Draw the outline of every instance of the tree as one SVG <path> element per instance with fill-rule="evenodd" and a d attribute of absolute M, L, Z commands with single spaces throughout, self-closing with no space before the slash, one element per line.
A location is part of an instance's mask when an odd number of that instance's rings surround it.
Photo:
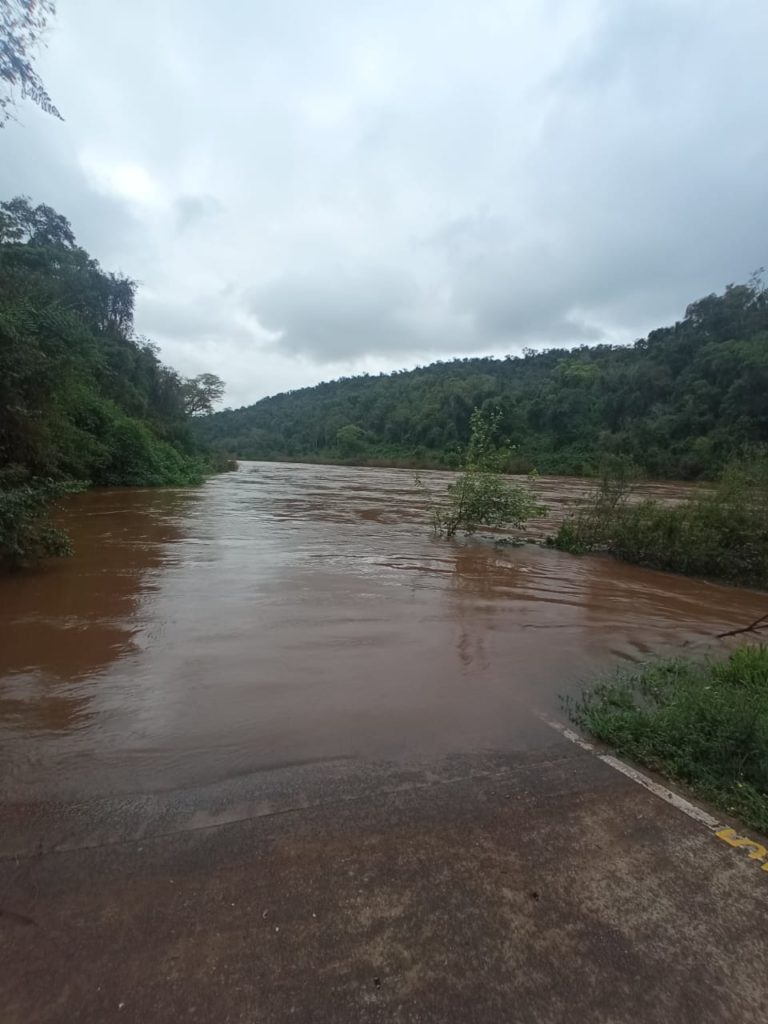
<path fill-rule="evenodd" d="M 214 405 L 222 400 L 226 386 L 223 380 L 214 374 L 204 373 L 193 378 L 187 379 L 183 382 L 182 388 L 184 397 L 184 408 L 187 415 L 199 415 L 212 412 Z"/>
<path fill-rule="evenodd" d="M 74 249 L 77 244 L 69 220 L 46 204 L 32 205 L 29 196 L 19 195 L 10 200 L 0 203 L 0 244 L 24 243 L 36 246 L 53 246 Z"/>
<path fill-rule="evenodd" d="M 41 44 L 49 19 L 55 15 L 55 0 L 0 0 L 0 77 L 4 91 L 0 98 L 0 128 L 12 116 L 9 109 L 13 102 L 15 88 L 20 87 L 22 98 L 29 98 L 46 112 L 63 121 L 62 116 L 51 100 L 39 76 L 30 63 L 31 55 Z"/>
<path fill-rule="evenodd" d="M 365 432 L 358 426 L 351 424 L 347 424 L 339 429 L 336 434 L 336 444 L 339 451 L 343 457 L 352 458 L 360 454 L 365 450 L 366 444 Z"/>

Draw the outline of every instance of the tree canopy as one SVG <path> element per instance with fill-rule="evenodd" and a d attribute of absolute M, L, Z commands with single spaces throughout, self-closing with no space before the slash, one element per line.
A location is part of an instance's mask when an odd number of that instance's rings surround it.
<path fill-rule="evenodd" d="M 350 461 L 459 466 L 470 437 L 472 409 L 499 408 L 498 434 L 516 446 L 509 467 L 518 470 L 576 474 L 594 472 L 607 454 L 627 455 L 650 477 L 689 479 L 715 477 L 730 460 L 768 444 L 768 292 L 757 276 L 747 283 L 732 286 L 690 304 L 680 322 L 657 330 L 630 346 L 604 345 L 526 352 L 521 356 L 465 358 L 387 374 L 346 378 L 270 397 L 245 408 L 217 413 L 194 423 L 198 437 L 239 457 L 261 459 L 346 459 Z"/>
<path fill-rule="evenodd" d="M 106 272 L 78 243 L 67 219 L 47 205 L 34 205 L 24 196 L 0 204 L 0 488 L 19 479 L 84 480 L 103 485 L 160 484 L 186 483 L 199 478 L 204 467 L 200 446 L 193 441 L 188 428 L 189 396 L 202 390 L 207 409 L 218 398 L 221 381 L 206 374 L 188 382 L 159 360 L 156 347 L 134 333 L 133 316 L 136 285 L 130 278 Z"/>

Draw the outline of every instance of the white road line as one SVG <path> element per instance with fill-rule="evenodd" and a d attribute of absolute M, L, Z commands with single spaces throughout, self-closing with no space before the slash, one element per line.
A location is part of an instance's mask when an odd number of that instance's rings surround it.
<path fill-rule="evenodd" d="M 722 829 L 723 825 L 713 816 L 684 798 L 656 782 L 612 755 L 600 752 L 594 745 L 585 740 L 575 732 L 562 724 L 539 713 L 540 719 L 571 742 L 591 753 L 603 762 L 645 788 L 663 800 L 714 832 Z"/>

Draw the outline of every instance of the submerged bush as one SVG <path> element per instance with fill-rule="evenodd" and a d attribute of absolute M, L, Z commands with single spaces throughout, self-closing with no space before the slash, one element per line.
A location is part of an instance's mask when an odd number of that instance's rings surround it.
<path fill-rule="evenodd" d="M 623 560 L 650 567 L 692 575 L 716 578 L 743 585 L 768 587 L 768 465 L 764 459 L 749 464 L 732 467 L 722 478 L 714 490 L 701 493 L 674 505 L 651 500 L 632 502 L 627 484 L 612 478 L 605 479 L 575 514 L 563 523 L 553 541 L 556 547 L 576 553 L 606 549 Z"/>
<path fill-rule="evenodd" d="M 495 474 L 476 471 L 470 471 L 461 475 L 458 480 L 449 486 L 446 501 L 432 509 L 433 527 L 436 534 L 448 538 L 452 537 L 460 530 L 469 536 L 482 527 L 492 528 L 521 527 L 531 518 L 542 515 L 544 511 L 530 491 L 520 485 L 510 484 Z"/>
<path fill-rule="evenodd" d="M 48 517 L 57 500 L 66 494 L 82 489 L 84 485 L 73 482 L 59 482 L 43 479 L 25 478 L 22 474 L 7 469 L 0 474 L 0 569 L 15 569 L 32 564 L 46 557 L 59 557 L 71 554 L 71 543 L 65 531 L 53 525 Z"/>
<path fill-rule="evenodd" d="M 475 408 L 471 418 L 471 437 L 464 461 L 464 472 L 448 487 L 445 499 L 432 507 L 433 528 L 436 535 L 451 539 L 460 530 L 469 535 L 484 527 L 490 528 L 521 527 L 532 517 L 543 515 L 546 510 L 537 501 L 530 489 L 516 484 L 511 484 L 503 477 L 503 471 L 508 464 L 511 451 L 509 447 L 496 442 L 494 436 L 498 429 L 500 414 L 497 410 L 483 411 Z"/>
<path fill-rule="evenodd" d="M 597 738 L 615 747 L 617 751 L 692 787 L 695 791 L 724 810 L 738 815 L 746 823 L 768 834 L 768 647 L 744 647 L 733 652 L 727 660 L 698 662 L 682 659 L 661 661 L 601 683 L 584 693 L 579 702 L 567 704 L 573 720 Z"/>

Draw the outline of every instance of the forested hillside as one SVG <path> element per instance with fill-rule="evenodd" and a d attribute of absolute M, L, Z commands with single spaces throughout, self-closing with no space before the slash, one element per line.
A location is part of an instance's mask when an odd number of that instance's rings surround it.
<path fill-rule="evenodd" d="M 653 477 L 692 478 L 715 476 L 729 460 L 768 443 L 768 291 L 756 277 L 746 285 L 729 286 L 722 295 L 710 295 L 690 305 L 680 323 L 657 330 L 631 346 L 603 345 L 525 354 L 521 357 L 460 359 L 396 373 L 348 378 L 270 397 L 248 407 L 203 417 L 196 425 L 200 438 L 244 459 L 307 459 L 455 465 L 468 438 L 470 417 L 474 407 L 497 406 L 501 409 L 500 434 L 516 445 L 516 470 L 568 473 L 593 472 L 606 454 L 624 453 Z"/>
<path fill-rule="evenodd" d="M 107 272 L 76 243 L 69 221 L 49 207 L 19 198 L 0 204 L 0 473 L 0 485 L 13 476 L 81 480 L 100 485 L 185 484 L 200 477 L 204 462 L 189 430 L 187 407 L 194 402 L 199 381 L 184 381 L 176 372 L 160 362 L 155 346 L 133 334 L 135 282 Z"/>
<path fill-rule="evenodd" d="M 186 381 L 159 360 L 155 346 L 133 333 L 135 282 L 107 272 L 77 244 L 68 220 L 46 205 L 32 206 L 24 196 L 0 204 L 0 567 L 21 565 L 45 555 L 67 553 L 67 537 L 44 520 L 51 502 L 71 488 L 92 485 L 182 485 L 198 481 L 211 466 L 210 458 L 189 430 L 190 413 L 209 410 L 224 386 L 211 374 Z"/>

